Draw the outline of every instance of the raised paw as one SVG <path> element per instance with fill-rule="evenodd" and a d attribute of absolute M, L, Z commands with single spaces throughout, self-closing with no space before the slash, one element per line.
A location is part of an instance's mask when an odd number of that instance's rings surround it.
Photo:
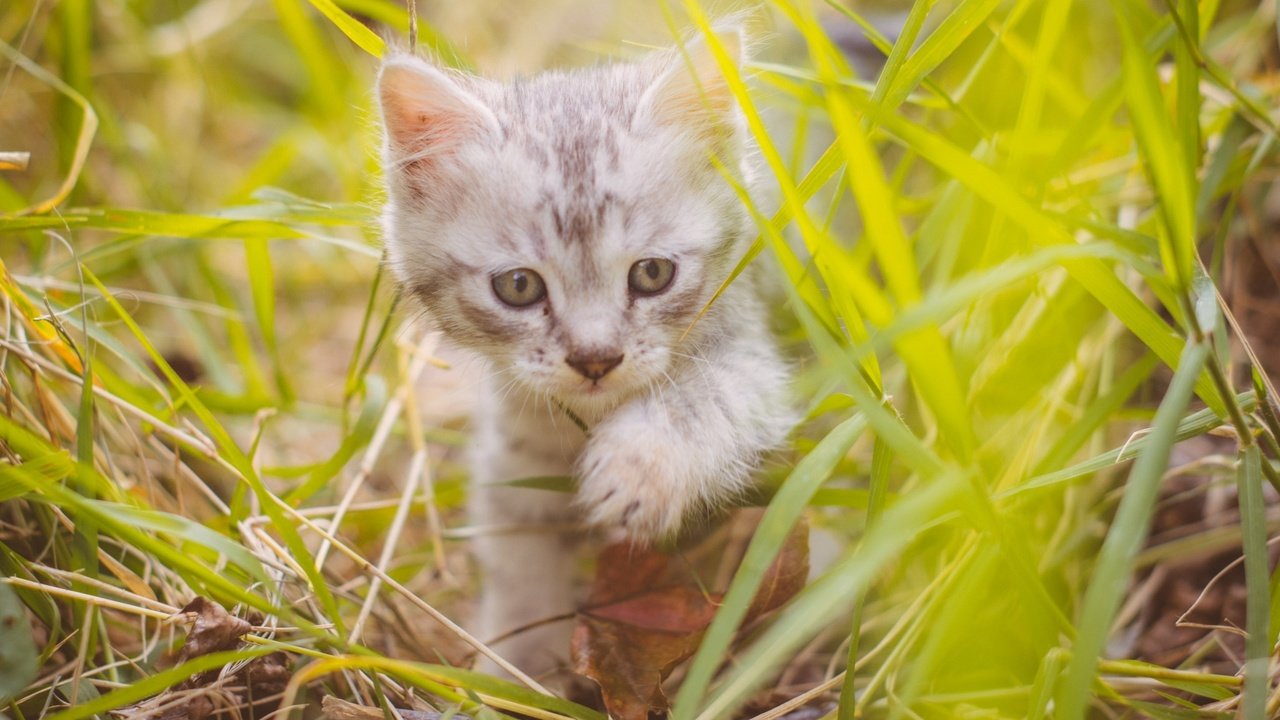
<path fill-rule="evenodd" d="M 694 500 L 692 489 L 682 482 L 681 471 L 688 472 L 663 456 L 670 448 L 642 448 L 634 439 L 625 446 L 605 449 L 589 446 L 581 466 L 581 480 L 577 503 L 587 510 L 590 522 L 597 526 L 620 529 L 634 541 L 650 542 L 674 535 L 680 528 Z"/>

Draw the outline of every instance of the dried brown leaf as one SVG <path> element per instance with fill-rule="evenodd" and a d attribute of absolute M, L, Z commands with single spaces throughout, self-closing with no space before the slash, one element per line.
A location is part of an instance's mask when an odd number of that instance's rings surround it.
<path fill-rule="evenodd" d="M 111 716 L 128 719 L 171 720 L 202 720 L 232 708 L 237 717 L 258 718 L 267 716 L 278 708 L 278 699 L 291 678 L 288 654 L 275 652 L 251 660 L 230 675 L 219 678 L 223 671 L 215 669 L 194 676 L 162 693 L 137 704 L 112 711 Z M 218 604 L 203 597 L 197 597 L 180 611 L 192 618 L 192 626 L 178 654 L 178 661 L 182 662 L 210 653 L 234 649 L 253 627 L 248 621 L 231 615 Z"/>
<path fill-rule="evenodd" d="M 240 638 L 251 630 L 252 626 L 244 620 L 231 615 L 218 604 L 203 597 L 197 596 L 180 611 L 184 614 L 195 616 L 194 622 L 179 653 L 179 663 L 210 653 L 232 649 L 238 645 Z"/>
<path fill-rule="evenodd" d="M 782 606 L 802 589 L 807 581 L 809 570 L 809 535 L 807 522 L 802 519 L 787 538 L 770 568 L 766 573 L 749 609 L 746 620 L 747 623 Z"/>
<path fill-rule="evenodd" d="M 661 685 L 669 673 L 696 650 L 722 599 L 721 592 L 706 592 L 679 556 L 624 543 L 607 546 L 597 560 L 597 573 L 586 606 L 579 611 L 572 642 L 574 671 L 598 683 L 609 715 L 618 720 L 646 720 L 651 712 L 665 712 L 669 706 Z M 748 611 L 747 624 L 780 606 L 803 587 L 808 571 L 808 527 L 803 521 L 793 530 L 764 579 Z"/>

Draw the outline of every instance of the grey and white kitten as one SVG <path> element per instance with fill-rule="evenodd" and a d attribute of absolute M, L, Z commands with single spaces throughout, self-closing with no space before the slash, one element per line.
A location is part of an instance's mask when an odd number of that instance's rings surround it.
<path fill-rule="evenodd" d="M 389 263 L 406 291 L 417 298 L 448 339 L 488 360 L 487 386 L 474 420 L 472 516 L 479 525 L 563 525 L 584 514 L 590 522 L 644 542 L 671 536 L 692 516 L 712 511 L 744 490 L 763 453 L 779 444 L 792 423 L 785 392 L 787 372 L 767 328 L 766 313 L 749 272 L 736 281 L 695 324 L 695 318 L 744 253 L 753 234 L 749 217 L 723 171 L 751 180 L 744 121 L 709 45 L 698 42 L 641 60 L 538 76 L 505 84 L 444 70 L 412 55 L 394 55 L 382 66 L 378 89 L 385 132 L 384 160 L 388 193 L 384 222 Z M 486 638 L 573 610 L 572 543 L 568 534 L 539 530 L 478 538 L 475 549 L 485 582 L 476 634 Z M 517 634 L 497 649 L 523 669 L 537 673 L 565 652 L 563 629 L 545 627 Z M 492 485 L 520 478 L 571 474 L 580 482 L 576 499 L 550 492 Z M 742 51 L 740 31 L 720 31 L 718 42 L 736 64 Z M 566 414 L 566 408 L 588 425 L 586 433 Z"/>

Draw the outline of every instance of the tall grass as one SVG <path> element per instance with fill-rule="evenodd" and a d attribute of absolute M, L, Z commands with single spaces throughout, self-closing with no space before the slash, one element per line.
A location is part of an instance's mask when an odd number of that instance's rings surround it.
<path fill-rule="evenodd" d="M 994 0 L 913 3 L 896 42 L 854 8 L 793 0 L 768 0 L 773 47 L 742 69 L 719 57 L 761 152 L 765 186 L 745 198 L 761 233 L 746 262 L 771 262 L 782 281 L 781 333 L 798 362 L 797 404 L 810 410 L 790 453 L 764 479 L 777 488 L 701 649 L 674 681 L 674 718 L 777 717 L 805 702 L 839 698 L 827 713 L 840 717 L 1272 717 L 1280 708 L 1271 659 L 1280 625 L 1269 561 L 1280 432 L 1268 370 L 1223 298 L 1241 244 L 1267 242 L 1267 198 L 1275 173 L 1275 2 Z M 599 712 L 546 694 L 535 677 L 505 682 L 455 667 L 488 648 L 457 626 L 471 596 L 463 540 L 477 532 L 456 512 L 466 489 L 457 410 L 439 398 L 458 372 L 437 359 L 437 337 L 408 323 L 378 266 L 376 169 L 368 87 L 383 37 L 408 30 L 404 6 L 383 0 L 88 3 L 21 0 L 0 11 L 0 152 L 31 152 L 30 170 L 0 173 L 3 317 L 0 432 L 0 614 L 0 641 L 0 692 L 12 717 L 88 717 L 139 702 L 198 673 L 284 649 L 294 659 L 286 706 L 333 694 L 367 704 L 598 720 Z M 538 6 L 420 4 L 419 42 L 460 67 L 524 67 L 590 58 L 602 36 L 661 42 L 663 28 L 694 28 L 716 48 L 709 9 L 692 0 L 664 5 L 566 2 Z M 1142 612 L 1154 574 L 1177 573 L 1183 549 L 1243 555 L 1246 614 L 1214 621 L 1176 665 L 1139 660 L 1134 636 L 1160 631 Z M 841 545 L 837 558 L 770 623 L 739 633 L 756 585 L 803 513 Z M 181 608 L 197 594 L 256 618 L 246 647 L 173 663 Z M 1179 499 L 1220 497 L 1225 485 L 1237 510 L 1164 541 L 1149 538 L 1153 515 Z M 860 76 L 833 38 L 854 33 L 884 54 L 876 74 Z M 1176 444 L 1214 436 L 1188 448 L 1232 457 L 1187 459 Z M 1240 656 L 1231 651 L 1232 624 L 1248 636 Z M 1173 498 L 1171 476 L 1198 478 Z M 1251 301 L 1280 306 L 1274 290 Z"/>

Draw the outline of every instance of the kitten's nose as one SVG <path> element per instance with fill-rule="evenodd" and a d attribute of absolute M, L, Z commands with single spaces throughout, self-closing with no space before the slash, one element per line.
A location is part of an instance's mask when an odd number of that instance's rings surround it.
<path fill-rule="evenodd" d="M 620 354 L 614 356 L 598 353 L 587 354 L 571 354 L 565 357 L 566 363 L 586 378 L 595 381 L 603 377 L 622 362 L 624 355 Z"/>

